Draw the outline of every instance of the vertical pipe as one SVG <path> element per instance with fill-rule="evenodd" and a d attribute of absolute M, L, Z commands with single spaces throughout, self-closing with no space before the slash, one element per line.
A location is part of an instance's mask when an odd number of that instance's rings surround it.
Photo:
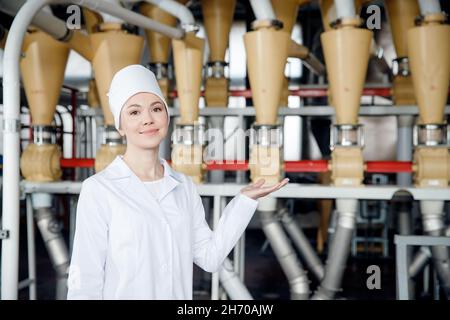
<path fill-rule="evenodd" d="M 398 223 L 398 234 L 403 235 L 411 235 L 413 232 L 412 221 L 411 220 L 412 207 L 411 202 L 405 200 L 397 204 L 398 212 L 397 211 Z M 410 277 L 408 286 L 409 290 L 409 295 L 412 299 L 414 297 L 415 289 L 414 281 Z M 412 261 L 413 251 L 414 248 L 411 245 L 406 248 L 407 252 L 407 261 L 410 262 Z M 402 182 L 407 182 L 406 180 Z M 407 179 L 408 177 L 404 178 Z"/>
<path fill-rule="evenodd" d="M 225 259 L 225 260 L 219 272 L 220 281 L 225 290 L 229 297 L 233 300 L 253 300 L 253 299 L 250 293 L 238 276 L 233 270 L 233 267 L 229 259 Z"/>
<path fill-rule="evenodd" d="M 291 298 L 294 300 L 307 300 L 309 297 L 309 282 L 307 276 L 300 263 L 293 248 L 284 232 L 280 223 L 275 216 L 276 202 L 276 198 L 265 198 L 260 200 L 259 209 L 261 220 L 263 230 L 290 284 Z"/>
<path fill-rule="evenodd" d="M 56 292 L 56 299 L 61 300 L 65 299 L 67 295 L 67 274 L 70 260 L 68 251 L 60 229 L 60 224 L 57 220 L 55 215 L 51 208 L 52 197 L 48 194 L 42 193 L 34 193 L 32 196 L 33 208 L 35 208 L 35 216 L 38 227 L 49 255 L 52 265 L 56 272 L 57 277 Z"/>
<path fill-rule="evenodd" d="M 336 9 L 336 13 L 337 19 L 349 18 L 350 16 L 351 18 L 355 17 L 355 7 L 354 0 L 334 0 L 335 7 Z"/>
<path fill-rule="evenodd" d="M 338 215 L 338 222 L 335 233 L 332 240 L 325 269 L 325 273 L 319 288 L 312 298 L 314 300 L 323 300 L 334 299 L 337 292 L 341 289 L 341 285 L 346 265 L 346 262 L 349 254 L 351 241 L 356 223 L 356 213 L 358 200 L 352 199 L 337 199 L 336 204 Z"/>
<path fill-rule="evenodd" d="M 4 106 L 3 111 L 3 148 L 4 152 L 3 159 L 3 185 L 8 187 L 3 189 L 3 202 L 2 206 L 3 218 L 3 228 L 9 231 L 9 238 L 2 240 L 2 257 L 7 257 L 7 259 L 3 258 L 1 262 L 1 289 L 2 299 L 9 300 L 16 300 L 18 296 L 19 243 L 19 218 L 20 214 L 19 207 L 19 185 L 20 173 L 19 169 L 20 145 L 20 95 L 19 62 L 24 36 L 28 26 L 31 22 L 33 16 L 49 1 L 39 0 L 26 2 L 17 14 L 11 26 L 4 53 L 3 64 L 4 68 L 3 79 L 3 102 Z"/>
<path fill-rule="evenodd" d="M 397 161 L 412 161 L 413 139 L 413 133 L 414 117 L 407 115 L 406 116 L 397 116 L 397 123 L 398 127 L 397 131 L 398 135 L 397 142 Z M 397 214 L 398 220 L 398 233 L 401 235 L 408 235 L 412 234 L 412 223 L 411 218 L 412 208 L 411 203 L 407 200 L 403 202 L 398 203 L 398 210 Z M 401 186 L 411 186 L 412 182 L 412 177 L 411 173 L 397 173 L 397 184 Z M 409 296 L 414 297 L 415 288 L 413 280 L 409 278 Z M 412 261 L 413 247 L 409 246 L 407 249 L 407 261 Z"/>
<path fill-rule="evenodd" d="M 292 215 L 285 209 L 282 210 L 281 219 L 282 223 L 293 242 L 296 246 L 302 256 L 304 261 L 309 269 L 319 281 L 323 278 L 324 272 L 322 263 L 305 235 L 300 227 L 296 223 Z"/>
<path fill-rule="evenodd" d="M 34 225 L 33 210 L 31 200 L 31 196 L 27 194 L 26 199 L 27 225 L 27 237 L 28 259 L 28 277 L 30 281 L 29 288 L 29 300 L 36 300 L 36 295 L 37 297 L 36 290 L 37 285 L 36 270 L 36 260 L 35 237 Z"/>
<path fill-rule="evenodd" d="M 220 195 L 216 195 L 214 196 L 213 209 L 213 230 L 216 227 L 220 218 L 221 202 L 221 197 Z M 211 294 L 211 300 L 218 300 L 219 298 L 219 273 L 215 271 L 212 275 Z"/>
<path fill-rule="evenodd" d="M 414 117 L 407 115 L 405 116 L 398 116 L 397 121 L 398 128 L 397 133 L 398 133 L 397 156 L 398 161 L 412 161 L 413 139 L 413 133 Z M 403 186 L 410 186 L 412 183 L 412 178 L 410 173 L 397 173 L 397 184 Z"/>
<path fill-rule="evenodd" d="M 440 13 L 442 12 L 439 0 L 418 0 L 420 9 L 421 15 L 425 15 L 432 14 Z"/>
<path fill-rule="evenodd" d="M 239 263 L 238 267 L 238 271 L 241 281 L 244 281 L 245 277 L 245 233 L 244 233 L 241 238 L 239 242 L 240 242 L 239 253 L 239 257 L 238 261 Z"/>
<path fill-rule="evenodd" d="M 270 1 L 271 0 L 250 0 L 250 2 L 251 6 L 256 18 L 256 20 L 275 20 L 276 18 L 272 5 Z"/>
<path fill-rule="evenodd" d="M 444 201 L 428 201 L 422 200 L 420 203 L 424 232 L 431 236 L 444 236 Z M 440 284 L 446 294 L 447 299 L 450 299 L 450 262 L 448 248 L 444 246 L 432 246 L 431 250 L 433 261 Z"/>
<path fill-rule="evenodd" d="M 220 130 L 221 135 L 213 134 L 215 139 L 222 137 L 222 141 L 214 141 L 214 143 L 217 143 L 215 149 L 217 152 L 217 148 L 222 148 L 219 153 L 214 156 L 216 157 L 211 157 L 212 160 L 216 160 L 220 161 L 224 160 L 223 153 L 224 153 L 223 146 L 224 141 L 223 140 L 224 117 L 220 116 L 212 116 L 208 118 L 210 124 L 208 129 Z M 225 172 L 222 170 L 213 170 L 209 172 L 209 182 L 214 183 L 224 183 Z"/>

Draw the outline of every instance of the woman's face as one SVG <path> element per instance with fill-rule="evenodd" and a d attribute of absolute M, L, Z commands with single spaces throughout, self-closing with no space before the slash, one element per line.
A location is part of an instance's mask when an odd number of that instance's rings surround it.
<path fill-rule="evenodd" d="M 163 101 L 157 96 L 151 93 L 138 93 L 128 99 L 121 111 L 120 120 L 120 127 L 119 132 L 122 136 L 126 136 L 127 144 L 132 144 L 138 148 L 147 149 L 156 148 L 165 137 L 168 130 L 168 115 Z"/>

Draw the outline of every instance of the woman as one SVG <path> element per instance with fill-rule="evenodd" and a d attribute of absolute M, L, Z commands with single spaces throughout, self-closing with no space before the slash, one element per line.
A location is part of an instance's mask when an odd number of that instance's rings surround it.
<path fill-rule="evenodd" d="M 273 186 L 263 186 L 263 180 L 245 187 L 226 207 L 214 232 L 208 227 L 202 203 L 195 186 L 190 178 L 171 169 L 165 160 L 158 157 L 159 144 L 166 136 L 170 119 L 166 103 L 153 73 L 141 65 L 130 65 L 117 72 L 112 80 L 108 96 L 116 127 L 121 135 L 126 137 L 127 147 L 125 154 L 117 157 L 107 168 L 83 181 L 77 208 L 77 219 L 68 284 L 68 299 L 192 299 L 193 262 L 208 272 L 217 272 L 247 226 L 258 205 L 257 199 L 269 194 L 287 184 L 287 179 Z"/>

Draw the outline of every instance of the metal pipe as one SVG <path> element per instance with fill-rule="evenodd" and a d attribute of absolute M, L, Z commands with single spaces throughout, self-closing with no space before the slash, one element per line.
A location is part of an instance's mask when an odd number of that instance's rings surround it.
<path fill-rule="evenodd" d="M 410 279 L 411 278 L 415 278 L 427 265 L 432 255 L 431 252 L 430 248 L 426 246 L 421 246 L 423 247 L 420 247 L 409 267 L 408 271 Z"/>
<path fill-rule="evenodd" d="M 2 206 L 3 218 L 3 228 L 9 231 L 9 238 L 2 240 L 1 281 L 1 286 L 2 300 L 17 299 L 18 291 L 19 247 L 19 219 L 20 215 L 19 206 L 19 185 L 20 173 L 19 168 L 20 148 L 20 93 L 19 62 L 23 40 L 28 26 L 31 22 L 34 15 L 45 5 L 50 1 L 42 0 L 26 2 L 18 12 L 10 28 L 10 35 L 7 39 L 5 49 L 3 61 L 4 70 L 3 77 L 3 95 L 4 99 L 3 118 L 3 145 L 4 149 L 3 162 L 3 185 L 9 186 L 3 189 L 3 202 Z"/>
<path fill-rule="evenodd" d="M 412 160 L 413 140 L 413 134 L 414 116 L 397 116 L 397 123 L 398 128 L 397 132 L 398 134 L 397 153 L 397 161 L 406 161 L 410 162 Z M 412 177 L 410 173 L 397 173 L 397 184 L 400 185 L 407 186 L 411 185 L 412 181 Z"/>
<path fill-rule="evenodd" d="M 134 12 L 126 9 L 119 6 L 113 6 L 109 3 L 104 1 L 92 0 L 73 0 L 69 2 L 84 6 L 91 10 L 106 13 L 117 17 L 129 23 L 133 24 L 137 26 L 145 29 L 149 29 L 162 34 L 170 38 L 176 39 L 180 39 L 184 37 L 184 31 L 180 29 L 171 27 L 161 23 L 155 21 Z M 67 3 L 70 1 L 64 0 L 60 0 L 57 2 L 63 2 Z"/>
<path fill-rule="evenodd" d="M 308 68 L 315 73 L 320 76 L 324 76 L 326 73 L 326 68 L 325 66 L 314 54 L 310 53 L 308 55 L 303 61 Z"/>
<path fill-rule="evenodd" d="M 35 216 L 38 227 L 48 252 L 52 265 L 56 272 L 57 277 L 56 294 L 56 299 L 61 300 L 66 299 L 67 293 L 67 282 L 68 270 L 70 259 L 67 247 L 61 232 L 61 223 L 57 220 L 54 212 L 52 211 L 51 206 L 52 199 L 50 194 L 36 193 L 32 195 L 33 207 L 35 210 Z"/>
<path fill-rule="evenodd" d="M 102 0 L 100 3 L 93 0 L 86 1 L 82 0 L 64 1 L 66 0 L 56 0 L 52 2 L 69 3 L 73 3 L 86 6 L 90 9 L 107 13 L 106 16 L 110 17 L 117 16 L 121 19 L 111 18 L 108 22 L 117 22 L 121 23 L 124 21 L 131 23 L 143 28 L 150 29 L 165 35 L 171 38 L 180 39 L 184 37 L 184 31 L 180 29 L 174 28 L 160 23 L 121 7 L 119 4 L 115 5 L 108 1 L 118 2 L 114 0 Z M 44 31 L 59 41 L 67 41 L 70 37 L 72 33 L 67 27 L 66 23 L 62 20 L 57 18 L 51 13 L 45 10 L 41 10 L 32 18 L 32 24 Z M 21 0 L 17 1 L 0 0 L 0 10 L 10 14 L 14 17 L 25 1 Z"/>
<path fill-rule="evenodd" d="M 421 200 L 420 205 L 424 232 L 431 236 L 444 236 L 444 201 L 439 201 Z M 433 261 L 440 284 L 446 294 L 447 299 L 450 299 L 450 262 L 448 248 L 444 246 L 432 246 L 431 250 Z"/>
<path fill-rule="evenodd" d="M 416 254 L 413 259 L 410 265 L 409 270 L 409 276 L 412 278 L 416 277 L 426 266 L 428 264 L 429 260 L 432 256 L 430 248 L 427 246 L 422 246 Z M 450 227 L 447 227 L 447 228 L 444 233 L 446 237 L 450 237 Z"/>
<path fill-rule="evenodd" d="M 182 28 L 184 29 L 187 27 L 196 25 L 194 16 L 190 10 L 184 5 L 176 1 L 172 0 L 143 0 L 146 2 L 158 7 L 163 10 L 177 18 L 181 23 Z M 137 2 L 141 2 L 141 0 L 125 0 L 125 2 L 133 3 Z"/>
<path fill-rule="evenodd" d="M 308 268 L 314 275 L 319 281 L 323 278 L 324 273 L 324 269 L 321 261 L 305 235 L 302 230 L 295 221 L 293 217 L 286 208 L 283 208 L 280 213 L 281 220 L 285 229 L 292 240 L 294 244 L 298 249 L 302 257 Z"/>
<path fill-rule="evenodd" d="M 397 161 L 401 161 L 409 164 L 411 171 L 407 172 L 399 172 L 396 177 L 397 185 L 404 186 L 411 186 L 412 182 L 412 166 L 413 136 L 413 128 L 415 119 L 414 116 L 405 115 L 407 116 L 397 116 L 397 132 L 398 136 L 397 141 Z M 399 235 L 408 235 L 412 234 L 411 210 L 412 208 L 409 201 L 399 203 L 398 220 Z M 415 291 L 415 283 L 409 278 L 409 291 L 410 297 L 414 297 Z M 413 247 L 407 247 L 407 257 L 408 261 L 412 261 L 413 251 Z"/>
<path fill-rule="evenodd" d="M 413 233 L 412 230 L 411 216 L 412 206 L 412 202 L 410 199 L 406 199 L 403 201 L 398 203 L 398 211 L 397 215 L 398 219 L 398 233 L 401 235 L 410 235 Z M 415 291 L 415 283 L 409 278 L 409 285 L 408 285 L 410 297 L 414 297 Z M 412 261 L 413 251 L 413 246 L 409 246 L 407 249 L 407 257 L 408 261 Z"/>
<path fill-rule="evenodd" d="M 341 290 L 341 285 L 350 249 L 350 245 L 356 223 L 356 214 L 358 201 L 353 199 L 337 199 L 336 204 L 338 215 L 338 220 L 336 230 L 332 240 L 325 269 L 325 273 L 319 288 L 312 298 L 314 300 L 325 300 L 334 299 L 337 292 Z"/>
<path fill-rule="evenodd" d="M 256 20 L 276 20 L 276 16 L 273 9 L 271 2 L 268 0 L 250 0 L 250 2 L 251 6 L 256 18 Z"/>
<path fill-rule="evenodd" d="M 353 18 L 356 14 L 354 13 L 356 12 L 355 7 L 354 0 L 334 0 L 335 7 L 336 11 L 336 15 L 337 19 L 349 18 Z"/>
<path fill-rule="evenodd" d="M 217 154 L 208 154 L 209 160 L 215 160 L 220 163 L 223 159 L 224 146 L 225 140 L 224 142 L 223 136 L 224 120 L 225 118 L 221 116 L 213 116 L 209 118 L 209 128 L 206 133 L 213 133 L 213 136 L 207 137 L 208 141 L 212 142 L 216 146 L 212 148 Z M 211 170 L 209 173 L 209 182 L 216 183 L 223 183 L 225 180 L 225 174 L 224 170 Z M 211 150 L 209 147 L 208 150 Z M 213 141 L 210 140 L 213 139 Z"/>
<path fill-rule="evenodd" d="M 103 19 L 103 22 L 108 23 L 123 23 L 124 21 L 113 16 L 105 13 L 100 13 Z M 120 3 L 120 0 L 105 0 L 103 1 L 109 2 L 111 6 L 118 6 L 122 7 Z"/>
<path fill-rule="evenodd" d="M 43 9 L 36 13 L 36 14 L 32 19 L 32 24 L 50 35 L 57 40 L 61 40 L 66 38 L 69 32 L 67 28 L 66 23 L 62 20 L 55 17 L 52 13 L 47 11 Z M 26 1 L 22 0 L 10 1 L 12 0 L 0 0 L 0 11 L 7 13 L 8 15 L 15 16 L 20 9 Z"/>
<path fill-rule="evenodd" d="M 253 300 L 252 296 L 241 280 L 238 275 L 234 272 L 233 267 L 228 257 L 224 262 L 219 272 L 219 276 L 220 282 L 224 288 L 229 297 L 233 300 Z"/>
<path fill-rule="evenodd" d="M 36 300 L 37 277 L 36 276 L 36 258 L 35 239 L 34 220 L 33 213 L 33 209 L 31 201 L 31 196 L 27 194 L 26 199 L 27 225 L 27 234 L 28 268 L 28 277 L 30 281 L 29 288 L 29 300 Z"/>
<path fill-rule="evenodd" d="M 260 201 L 260 213 L 262 228 L 290 284 L 291 298 L 294 300 L 307 300 L 309 297 L 309 282 L 306 273 L 303 269 L 301 264 L 280 223 L 275 217 L 275 212 L 266 210 L 268 208 L 261 208 L 267 205 L 263 202 L 274 202 L 276 205 L 276 199 L 270 198 L 266 198 Z"/>
<path fill-rule="evenodd" d="M 33 18 L 43 6 L 53 3 L 73 3 L 85 6 L 92 10 L 100 11 L 114 15 L 138 26 L 154 30 L 173 38 L 182 38 L 184 34 L 182 30 L 171 28 L 153 21 L 140 15 L 119 7 L 111 6 L 103 1 L 85 0 L 68 1 L 60 0 L 36 0 L 26 2 L 17 13 L 10 29 L 10 35 L 6 42 L 3 60 L 4 71 L 3 76 L 3 95 L 4 99 L 3 122 L 3 145 L 4 149 L 3 162 L 3 183 L 9 187 L 3 189 L 3 202 L 2 206 L 3 218 L 3 228 L 9 231 L 9 238 L 2 241 L 2 256 L 9 258 L 1 260 L 1 285 L 2 299 L 17 299 L 18 293 L 19 241 L 19 188 L 20 172 L 19 168 L 20 150 L 20 72 L 19 65 L 23 40 L 28 26 L 31 24 Z"/>
<path fill-rule="evenodd" d="M 195 25 L 195 19 L 193 15 L 189 9 L 184 5 L 175 1 L 171 0 L 145 0 L 145 1 L 154 5 L 171 14 L 179 19 L 182 25 Z"/>
<path fill-rule="evenodd" d="M 420 9 L 420 13 L 424 16 L 430 14 L 442 13 L 442 12 L 439 0 L 418 0 Z"/>

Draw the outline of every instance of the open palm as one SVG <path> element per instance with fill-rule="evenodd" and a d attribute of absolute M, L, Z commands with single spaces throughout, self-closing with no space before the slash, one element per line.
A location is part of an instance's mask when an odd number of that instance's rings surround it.
<path fill-rule="evenodd" d="M 287 184 L 289 180 L 290 179 L 286 178 L 274 185 L 268 186 L 264 186 L 265 181 L 264 179 L 260 179 L 256 182 L 250 184 L 242 189 L 241 190 L 240 192 L 245 195 L 255 200 L 261 197 L 263 197 L 281 188 Z"/>

